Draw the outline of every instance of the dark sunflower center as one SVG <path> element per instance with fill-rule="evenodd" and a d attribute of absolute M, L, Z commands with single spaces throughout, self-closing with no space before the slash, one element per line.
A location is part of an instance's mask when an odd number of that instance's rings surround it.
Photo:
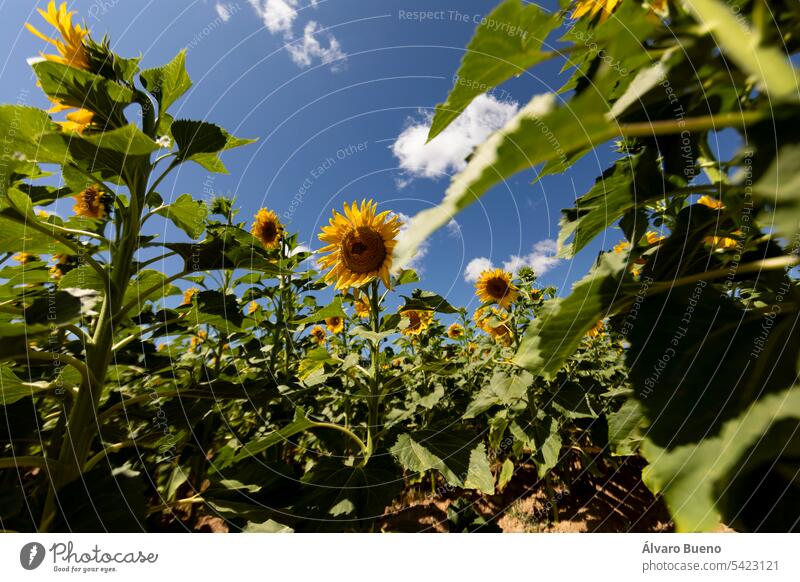
<path fill-rule="evenodd" d="M 497 298 L 503 298 L 507 294 L 509 290 L 509 286 L 503 279 L 497 278 L 493 278 L 488 281 L 486 287 L 487 291 L 492 297 Z"/>
<path fill-rule="evenodd" d="M 382 237 L 379 233 L 368 227 L 361 226 L 348 232 L 345 236 L 342 244 L 341 259 L 345 266 L 352 272 L 361 274 L 378 271 L 383 264 L 387 254 L 386 248 Z"/>
<path fill-rule="evenodd" d="M 262 240 L 269 242 L 273 241 L 277 235 L 277 227 L 275 223 L 271 221 L 260 224 L 262 225 L 260 227 L 261 236 Z"/>

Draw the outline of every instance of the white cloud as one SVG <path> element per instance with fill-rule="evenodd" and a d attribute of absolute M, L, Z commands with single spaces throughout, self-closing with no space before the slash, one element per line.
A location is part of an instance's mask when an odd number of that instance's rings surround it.
<path fill-rule="evenodd" d="M 334 63 L 334 70 L 338 69 L 346 58 L 345 54 L 341 49 L 339 42 L 333 35 L 327 35 L 328 46 L 323 46 L 318 39 L 320 35 L 320 25 L 315 21 L 309 21 L 305 26 L 302 39 L 294 41 L 286 47 L 293 61 L 300 67 L 310 66 L 317 57 L 324 64 Z"/>
<path fill-rule="evenodd" d="M 559 263 L 561 259 L 556 257 L 557 243 L 551 239 L 545 239 L 534 244 L 531 253 L 523 256 L 513 255 L 501 265 L 504 270 L 516 273 L 523 267 L 529 267 L 533 269 L 537 276 L 541 276 Z M 464 276 L 466 282 L 476 282 L 482 271 L 494 268 L 492 261 L 485 257 L 479 257 L 470 261 L 465 269 Z"/>
<path fill-rule="evenodd" d="M 479 257 L 474 259 L 473 259 L 468 263 L 464 273 L 464 279 L 468 282 L 476 282 L 483 271 L 493 268 L 491 260 L 485 257 Z"/>
<path fill-rule="evenodd" d="M 294 21 L 298 13 L 297 8 L 298 0 L 249 0 L 256 13 L 262 20 L 266 28 L 273 34 L 281 32 L 289 38 L 291 38 L 291 33 Z"/>
<path fill-rule="evenodd" d="M 220 19 L 224 22 L 228 22 L 231 17 L 231 12 L 228 5 L 218 2 L 215 5 L 215 9 Z"/>
<path fill-rule="evenodd" d="M 413 258 L 408 263 L 404 265 L 404 268 L 416 270 L 420 275 L 423 271 L 422 260 L 427 254 L 431 245 L 427 240 L 421 244 L 420 244 Z M 408 224 L 411 217 L 401 212 L 396 212 L 395 215 L 400 219 L 403 224 L 398 234 L 397 240 L 399 241 L 403 239 L 407 232 L 408 228 Z"/>
<path fill-rule="evenodd" d="M 446 228 L 448 235 L 454 238 L 459 238 L 461 235 L 461 227 L 459 223 L 455 219 L 451 219 L 446 225 Z"/>
<path fill-rule="evenodd" d="M 313 20 L 309 20 L 303 27 L 303 36 L 295 39 L 294 28 L 295 22 L 298 17 L 298 10 L 299 0 L 249 0 L 249 2 L 270 33 L 279 34 L 287 41 L 286 49 L 294 63 L 301 67 L 308 67 L 317 59 L 326 64 L 332 64 L 331 70 L 336 71 L 341 69 L 346 56 L 335 36 L 330 33 L 323 35 L 319 24 Z M 310 5 L 315 8 L 319 2 L 312 0 Z"/>
<path fill-rule="evenodd" d="M 490 95 L 483 94 L 477 97 L 453 123 L 429 143 L 426 142 L 432 119 L 431 115 L 427 114 L 422 122 L 415 123 L 406 128 L 392 145 L 392 150 L 402 169 L 411 177 L 437 178 L 444 174 L 460 171 L 466 166 L 465 160 L 476 146 L 485 141 L 489 135 L 507 123 L 519 111 L 518 103 L 500 101 Z"/>

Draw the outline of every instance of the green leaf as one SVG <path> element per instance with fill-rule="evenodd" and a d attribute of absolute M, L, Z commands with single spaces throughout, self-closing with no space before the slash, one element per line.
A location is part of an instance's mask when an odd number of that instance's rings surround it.
<path fill-rule="evenodd" d="M 154 301 L 169 295 L 173 295 L 180 292 L 178 288 L 166 282 L 167 276 L 158 271 L 148 269 L 138 273 L 128 286 L 123 299 L 123 306 L 134 302 L 140 307 L 144 306 L 145 302 L 150 301 Z"/>
<path fill-rule="evenodd" d="M 208 209 L 206 205 L 203 201 L 196 200 L 189 194 L 183 194 L 174 201 L 162 209 L 158 210 L 158 214 L 172 221 L 177 227 L 181 229 L 192 239 L 196 239 L 202 234 L 205 229 L 205 220 L 208 214 Z"/>
<path fill-rule="evenodd" d="M 629 211 L 649 198 L 660 197 L 663 183 L 655 155 L 648 148 L 643 151 L 619 160 L 597 180 L 591 190 L 577 200 L 574 208 L 562 210 L 562 216 L 558 241 L 558 257 L 573 257 L 598 235 Z M 572 242 L 566 242 L 572 236 Z"/>
<path fill-rule="evenodd" d="M 508 405 L 515 405 L 525 398 L 534 378 L 529 372 L 523 371 L 518 374 L 509 375 L 502 371 L 498 371 L 493 374 L 490 383 L 490 387 L 501 403 Z"/>
<path fill-rule="evenodd" d="M 248 521 L 243 529 L 243 533 L 293 533 L 294 530 L 288 526 L 279 523 L 269 518 L 266 522 L 257 523 Z"/>
<path fill-rule="evenodd" d="M 238 463 L 243 460 L 261 453 L 278 444 L 288 440 L 291 437 L 310 428 L 315 423 L 307 418 L 303 410 L 299 407 L 295 409 L 293 422 L 288 425 L 265 436 L 249 442 L 233 457 L 232 464 Z"/>
<path fill-rule="evenodd" d="M 626 456 L 635 454 L 638 448 L 642 438 L 641 428 L 644 420 L 639 403 L 634 399 L 628 399 L 618 411 L 608 414 L 607 418 L 608 426 L 608 439 L 614 456 Z"/>
<path fill-rule="evenodd" d="M 760 33 L 745 24 L 740 13 L 734 13 L 729 6 L 718 0 L 694 0 L 685 3 L 687 9 L 703 27 L 711 33 L 725 55 L 731 59 L 738 67 L 758 81 L 761 88 L 775 101 L 798 101 L 797 87 L 800 82 L 795 70 L 786 54 L 773 45 L 767 46 L 761 44 Z"/>
<path fill-rule="evenodd" d="M 55 292 L 52 296 L 36 298 L 31 305 L 24 310 L 25 321 L 26 325 L 47 324 L 64 324 L 95 315 L 94 308 L 99 300 L 97 292 L 87 289 L 64 289 Z"/>
<path fill-rule="evenodd" d="M 140 73 L 140 78 L 145 89 L 156 98 L 159 106 L 159 117 L 168 111 L 166 110 L 193 85 L 186 70 L 186 50 L 182 49 L 169 63 L 161 67 L 144 70 Z"/>
<path fill-rule="evenodd" d="M 601 319 L 609 315 L 612 306 L 616 300 L 625 298 L 625 291 L 620 286 L 624 272 L 626 257 L 615 253 L 606 253 L 600 258 L 598 266 L 583 279 L 575 284 L 571 294 L 565 298 L 557 298 L 546 301 L 540 314 L 530 325 L 514 359 L 514 363 L 547 380 L 553 380 L 567 358 L 575 352 L 585 334 Z"/>
<path fill-rule="evenodd" d="M 479 95 L 485 93 L 505 81 L 521 74 L 527 69 L 549 57 L 548 53 L 541 52 L 542 44 L 553 29 L 560 24 L 558 12 L 548 13 L 534 3 L 524 3 L 520 0 L 505 0 L 483 19 L 466 49 L 454 86 L 445 102 L 437 105 L 428 137 L 429 141 L 443 131 Z"/>
<path fill-rule="evenodd" d="M 742 464 L 749 460 L 751 448 L 757 445 L 769 430 L 783 419 L 800 419 L 800 389 L 793 387 L 786 390 L 768 395 L 745 409 L 737 416 L 726 421 L 718 433 L 694 445 L 669 448 L 660 447 L 647 438 L 642 445 L 643 453 L 650 463 L 643 473 L 644 482 L 654 493 L 663 495 L 678 532 L 712 531 L 718 527 L 720 519 L 720 505 L 726 508 L 728 501 L 719 497 L 731 475 L 737 475 Z M 772 443 L 770 448 L 773 455 L 787 446 L 788 441 L 785 437 L 782 443 Z M 792 503 L 788 516 L 795 524 L 798 516 L 796 503 Z M 728 514 L 742 516 L 740 505 Z M 773 497 L 772 503 L 786 492 L 785 487 Z M 771 460 L 766 466 L 770 467 L 775 461 Z M 752 488 L 746 498 L 752 497 Z"/>
<path fill-rule="evenodd" d="M 227 143 L 227 136 L 220 127 L 206 122 L 187 120 L 175 120 L 171 127 L 172 134 L 179 149 L 178 156 L 182 159 L 186 159 L 196 154 L 209 153 L 216 153 L 224 149 Z"/>
<path fill-rule="evenodd" d="M 533 459 L 536 464 L 539 478 L 543 478 L 557 464 L 562 444 L 562 440 L 558 420 L 540 409 L 534 419 L 527 423 L 522 425 L 515 421 L 510 426 L 511 433 L 527 447 L 533 451 Z"/>
<path fill-rule="evenodd" d="M 484 445 L 474 433 L 468 430 L 447 428 L 440 430 L 428 429 L 400 435 L 391 452 L 402 466 L 407 470 L 420 473 L 431 470 L 438 470 L 452 486 L 468 489 L 476 489 L 487 494 L 494 494 L 494 479 L 490 470 Z"/>
<path fill-rule="evenodd" d="M 448 314 L 458 313 L 458 310 L 453 307 L 449 302 L 440 295 L 433 292 L 417 290 L 413 292 L 411 297 L 402 296 L 405 302 L 401 310 L 412 310 L 431 311 Z"/>
<path fill-rule="evenodd" d="M 342 303 L 341 298 L 336 297 L 330 304 L 319 309 L 311 315 L 300 319 L 294 322 L 297 325 L 320 322 L 328 318 L 335 317 L 345 318 L 347 317 L 342 307 Z"/>
<path fill-rule="evenodd" d="M 32 383 L 24 382 L 14 374 L 8 365 L 4 364 L 0 364 L 0 406 L 7 406 L 24 398 L 32 396 L 48 388 L 46 383 Z"/>
<path fill-rule="evenodd" d="M 59 126 L 52 122 L 46 112 L 32 107 L 13 105 L 0 105 L 0 134 L 4 136 L 6 141 L 5 146 L 9 151 L 8 158 L 14 153 L 28 160 L 43 163 L 51 163 L 64 164 L 70 160 L 70 154 L 66 142 L 60 133 Z"/>
<path fill-rule="evenodd" d="M 498 491 L 502 492 L 505 487 L 510 481 L 513 477 L 514 473 L 514 463 L 510 459 L 506 459 L 502 464 L 500 474 L 497 481 L 497 487 Z"/>
<path fill-rule="evenodd" d="M 63 64 L 51 61 L 42 61 L 34 64 L 33 68 L 38 78 L 42 90 L 49 96 L 68 106 L 86 109 L 111 119 L 121 119 L 123 108 L 133 102 L 133 92 L 128 88 L 120 84 L 90 72 Z"/>
<path fill-rule="evenodd" d="M 158 145 L 150 138 L 146 135 L 134 124 L 129 124 L 120 128 L 100 133 L 79 136 L 75 133 L 69 138 L 73 141 L 79 139 L 96 147 L 115 151 L 130 156 L 147 155 L 158 149 Z"/>
<path fill-rule="evenodd" d="M 395 249 L 394 255 L 398 265 L 405 265 L 413 258 L 419 245 L 433 232 L 446 224 L 459 212 L 477 200 L 493 186 L 520 171 L 554 159 L 563 159 L 571 153 L 600 144 L 617 135 L 618 127 L 606 119 L 607 107 L 603 99 L 595 93 L 587 91 L 575 98 L 566 106 L 555 108 L 555 96 L 549 94 L 535 97 L 503 128 L 497 131 L 475 150 L 464 170 L 453 178 L 442 202 L 437 206 L 420 212 L 409 221 L 406 233 Z"/>
<path fill-rule="evenodd" d="M 90 289 L 101 293 L 105 293 L 105 286 L 103 280 L 94 268 L 87 265 L 81 265 L 76 268 L 69 271 L 57 282 L 60 289 L 67 289 L 71 288 L 80 289 Z"/>

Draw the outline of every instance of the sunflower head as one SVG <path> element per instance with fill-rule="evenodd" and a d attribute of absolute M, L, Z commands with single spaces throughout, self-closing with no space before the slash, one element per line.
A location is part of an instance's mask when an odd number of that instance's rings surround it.
<path fill-rule="evenodd" d="M 283 231 L 283 226 L 280 222 L 275 212 L 262 207 L 257 213 L 253 224 L 251 228 L 251 233 L 261 242 L 264 247 L 269 249 L 276 248 L 280 241 Z"/>
<path fill-rule="evenodd" d="M 653 245 L 662 241 L 666 239 L 664 236 L 654 231 L 648 231 L 645 235 L 647 245 Z"/>
<path fill-rule="evenodd" d="M 510 345 L 512 341 L 512 331 L 507 321 L 509 317 L 508 313 L 499 309 L 492 307 L 489 314 L 484 319 L 484 331 L 494 339 L 495 341 L 504 345 Z"/>
<path fill-rule="evenodd" d="M 92 125 L 94 118 L 94 113 L 86 109 L 76 109 L 66 114 L 66 121 L 57 121 L 56 124 L 60 126 L 63 131 L 73 131 L 81 134 Z M 69 106 L 59 105 L 50 109 L 51 112 L 62 111 Z"/>
<path fill-rule="evenodd" d="M 591 338 L 596 338 L 605 335 L 605 325 L 603 320 L 599 320 L 593 328 L 588 331 L 586 335 Z"/>
<path fill-rule="evenodd" d="M 93 184 L 78 194 L 74 196 L 76 203 L 73 207 L 73 210 L 77 216 L 98 219 L 105 219 L 108 215 L 108 210 L 107 195 L 98 187 Z"/>
<path fill-rule="evenodd" d="M 500 269 L 492 269 L 482 272 L 476 284 L 476 295 L 482 302 L 487 303 L 491 302 L 496 303 L 507 310 L 513 302 L 517 300 L 519 294 L 518 290 L 511 281 L 513 275 Z"/>
<path fill-rule="evenodd" d="M 363 200 L 360 206 L 355 202 L 350 206 L 344 204 L 344 215 L 335 211 L 327 226 L 323 227 L 319 239 L 327 245 L 319 251 L 328 254 L 320 259 L 319 263 L 323 269 L 330 269 L 325 276 L 326 283 L 336 282 L 336 290 L 351 287 L 359 287 L 378 278 L 382 280 L 386 286 L 390 288 L 390 271 L 392 263 L 392 255 L 401 224 L 397 217 L 389 217 L 388 210 L 376 215 L 377 205 L 374 201 Z"/>
<path fill-rule="evenodd" d="M 254 314 L 259 308 L 259 304 L 255 301 L 251 301 L 248 305 L 246 311 L 247 314 L 250 315 Z"/>
<path fill-rule="evenodd" d="M 464 336 L 464 330 L 463 326 L 457 323 L 453 323 L 448 327 L 447 334 L 449 338 L 454 340 L 459 339 Z"/>
<path fill-rule="evenodd" d="M 39 257 L 33 254 L 24 252 L 19 252 L 12 257 L 15 261 L 19 262 L 23 266 L 33 261 L 39 260 Z"/>
<path fill-rule="evenodd" d="M 194 296 L 199 292 L 199 288 L 195 287 L 191 287 L 184 291 L 183 299 L 181 305 L 184 306 L 191 305 L 193 301 Z"/>
<path fill-rule="evenodd" d="M 617 254 L 620 254 L 624 252 L 630 247 L 630 243 L 626 240 L 622 240 L 613 247 L 613 252 Z"/>
<path fill-rule="evenodd" d="M 704 238 L 704 242 L 715 250 L 728 250 L 737 248 L 739 243 L 736 238 L 725 236 L 708 236 Z M 736 231 L 731 234 L 738 236 L 741 236 L 741 231 Z"/>
<path fill-rule="evenodd" d="M 78 259 L 77 257 L 65 254 L 56 254 L 52 256 L 56 262 L 49 270 L 50 275 L 55 279 L 59 279 L 78 265 Z"/>
<path fill-rule="evenodd" d="M 422 333 L 431 323 L 433 319 L 433 312 L 424 310 L 417 310 L 407 309 L 400 312 L 401 316 L 409 321 L 409 325 L 402 330 L 402 334 L 408 336 L 416 336 Z"/>
<path fill-rule="evenodd" d="M 344 327 L 344 321 L 342 317 L 337 316 L 333 316 L 325 319 L 326 326 L 328 330 L 331 334 L 337 334 L 342 332 Z"/>
<path fill-rule="evenodd" d="M 703 195 L 697 200 L 697 204 L 705 206 L 713 210 L 720 210 L 724 208 L 724 204 L 719 200 L 714 198 L 707 195 Z"/>
<path fill-rule="evenodd" d="M 30 24 L 26 23 L 27 29 L 36 36 L 54 46 L 59 54 L 46 54 L 42 53 L 42 57 L 49 61 L 58 62 L 75 68 L 89 70 L 89 59 L 83 39 L 88 35 L 88 29 L 83 25 L 71 23 L 74 12 L 67 12 L 67 2 L 63 2 L 56 8 L 55 0 L 51 0 L 48 5 L 47 10 L 37 9 L 47 23 L 54 27 L 60 38 L 52 38 L 42 33 Z"/>
<path fill-rule="evenodd" d="M 326 334 L 325 329 L 318 325 L 310 331 L 310 336 L 313 342 L 320 346 L 324 345 L 326 338 Z"/>
<path fill-rule="evenodd" d="M 577 0 L 571 19 L 577 19 L 587 15 L 587 14 L 592 18 L 601 12 L 601 22 L 608 18 L 623 0 Z"/>
<path fill-rule="evenodd" d="M 365 318 L 370 316 L 371 310 L 370 304 L 366 296 L 361 295 L 356 298 L 353 304 L 354 306 L 355 313 L 358 317 Z"/>

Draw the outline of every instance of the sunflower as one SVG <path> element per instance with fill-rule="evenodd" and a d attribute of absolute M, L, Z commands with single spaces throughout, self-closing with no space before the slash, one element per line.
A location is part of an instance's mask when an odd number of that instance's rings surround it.
<path fill-rule="evenodd" d="M 715 250 L 724 250 L 735 249 L 739 245 L 737 238 L 722 236 L 708 236 L 704 238 L 704 242 L 710 246 Z M 730 234 L 741 238 L 742 232 L 738 230 Z"/>
<path fill-rule="evenodd" d="M 58 125 L 65 131 L 73 131 L 82 134 L 93 123 L 94 113 L 86 109 L 79 108 L 66 114 L 66 121 L 60 121 L 54 122 Z M 47 111 L 56 112 L 74 108 L 56 102 L 56 105 Z"/>
<path fill-rule="evenodd" d="M 463 337 L 464 333 L 464 327 L 457 323 L 453 323 L 448 327 L 447 334 L 449 338 L 455 340 Z"/>
<path fill-rule="evenodd" d="M 89 59 L 84 43 L 84 39 L 88 34 L 88 28 L 79 24 L 72 24 L 72 17 L 74 12 L 67 12 L 67 3 L 63 2 L 57 9 L 55 0 L 51 0 L 48 5 L 47 10 L 37 9 L 44 20 L 55 28 L 62 39 L 60 40 L 49 37 L 42 33 L 30 24 L 26 23 L 27 29 L 37 37 L 55 46 L 58 54 L 46 54 L 42 53 L 42 57 L 49 61 L 56 62 L 76 68 L 85 70 L 89 70 Z"/>
<path fill-rule="evenodd" d="M 330 253 L 319 260 L 320 267 L 331 270 L 324 276 L 327 283 L 335 282 L 337 290 L 351 287 L 359 287 L 378 278 L 382 280 L 388 289 L 390 285 L 390 270 L 392 263 L 392 254 L 401 224 L 396 216 L 389 217 L 389 212 L 385 211 L 376 215 L 377 205 L 374 201 L 362 200 L 360 208 L 355 201 L 351 207 L 344 205 L 344 215 L 334 211 L 328 226 L 323 227 L 318 239 L 327 244 L 319 252 Z"/>
<path fill-rule="evenodd" d="M 512 332 L 511 328 L 507 323 L 508 317 L 507 313 L 496 308 L 492 307 L 488 316 L 483 317 L 481 329 L 493 338 L 497 342 L 506 345 L 510 345 L 512 338 Z M 496 325 L 493 325 L 492 318 L 493 317 L 500 322 Z"/>
<path fill-rule="evenodd" d="M 511 282 L 512 277 L 511 273 L 506 272 L 501 269 L 490 270 L 482 272 L 476 284 L 476 295 L 483 303 L 494 302 L 507 310 L 513 302 L 517 300 L 519 294 L 517 289 Z"/>
<path fill-rule="evenodd" d="M 420 334 L 430 325 L 433 319 L 433 313 L 430 311 L 407 309 L 400 312 L 401 316 L 409 320 L 409 325 L 402 330 L 402 334 L 408 336 L 415 336 Z"/>
<path fill-rule="evenodd" d="M 311 339 L 319 346 L 324 345 L 326 338 L 326 334 L 325 329 L 318 325 L 311 330 L 310 335 Z"/>
<path fill-rule="evenodd" d="M 270 249 L 278 246 L 283 230 L 283 226 L 280 222 L 275 212 L 262 207 L 255 216 L 255 220 L 251 228 L 251 232 L 262 244 L 266 248 Z"/>
<path fill-rule="evenodd" d="M 364 318 L 369 317 L 371 312 L 371 308 L 367 297 L 363 296 L 360 296 L 355 299 L 353 306 L 354 305 L 355 314 L 359 317 Z"/>
<path fill-rule="evenodd" d="M 78 265 L 78 258 L 67 254 L 54 254 L 52 258 L 56 260 L 56 264 L 52 266 L 49 270 L 50 275 L 55 279 L 59 279 Z"/>
<path fill-rule="evenodd" d="M 94 185 L 87 188 L 73 197 L 76 201 L 73 210 L 77 216 L 88 218 L 103 219 L 108 216 L 108 211 L 106 197 L 103 191 L 98 187 Z"/>
<path fill-rule="evenodd" d="M 713 210 L 720 210 L 724 208 L 724 204 L 719 200 L 714 198 L 707 195 L 704 195 L 697 200 L 697 204 L 703 205 Z"/>
<path fill-rule="evenodd" d="M 256 301 L 251 301 L 248 305 L 246 311 L 248 315 L 251 315 L 258 311 L 260 306 L 259 305 Z"/>
<path fill-rule="evenodd" d="M 594 338 L 605 335 L 605 325 L 603 320 L 599 320 L 594 327 L 589 330 L 586 335 L 591 338 Z"/>
<path fill-rule="evenodd" d="M 646 241 L 648 245 L 653 245 L 667 238 L 654 231 L 648 231 L 645 235 Z"/>
<path fill-rule="evenodd" d="M 19 252 L 12 257 L 15 261 L 19 262 L 23 266 L 33 261 L 39 260 L 38 256 L 30 253 L 24 252 Z"/>
<path fill-rule="evenodd" d="M 199 330 L 196 336 L 191 338 L 190 343 L 189 352 L 194 353 L 199 345 L 203 343 L 207 338 L 207 332 L 203 330 Z"/>
<path fill-rule="evenodd" d="M 622 0 L 577 0 L 571 19 L 576 19 L 580 18 L 588 14 L 592 17 L 596 16 L 602 9 L 601 21 L 605 20 L 621 4 Z"/>
<path fill-rule="evenodd" d="M 629 248 L 630 244 L 628 241 L 624 240 L 616 244 L 613 248 L 613 252 L 619 254 L 623 253 L 624 252 Z"/>
<path fill-rule="evenodd" d="M 200 290 L 196 287 L 192 287 L 185 290 L 182 301 L 181 306 L 191 305 L 194 297 Z"/>
<path fill-rule="evenodd" d="M 333 316 L 325 319 L 326 326 L 328 330 L 331 334 L 337 334 L 342 332 L 344 328 L 344 321 L 342 317 L 337 316 Z"/>

